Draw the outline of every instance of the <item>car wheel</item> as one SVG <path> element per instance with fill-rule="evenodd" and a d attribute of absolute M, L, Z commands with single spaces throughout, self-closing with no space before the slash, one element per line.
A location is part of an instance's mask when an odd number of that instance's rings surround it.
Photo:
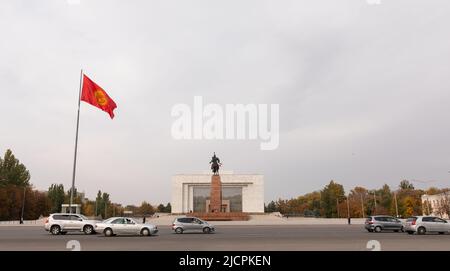
<path fill-rule="evenodd" d="M 445 234 L 445 232 L 439 232 L 440 236 L 441 235 Z"/>
<path fill-rule="evenodd" d="M 93 231 L 94 231 L 92 226 L 90 225 L 85 225 L 83 229 L 84 233 L 88 235 L 93 233 Z"/>
<path fill-rule="evenodd" d="M 376 226 L 374 229 L 374 230 L 376 233 L 380 233 L 382 230 L 383 229 L 379 226 Z"/>
<path fill-rule="evenodd" d="M 209 227 L 205 227 L 203 230 L 203 233 L 207 234 L 210 233 L 211 229 Z"/>
<path fill-rule="evenodd" d="M 183 233 L 183 229 L 181 228 L 176 228 L 175 231 L 177 234 L 182 234 Z"/>
<path fill-rule="evenodd" d="M 419 227 L 418 230 L 418 234 L 421 235 L 425 234 L 426 233 L 426 229 L 423 227 Z"/>
<path fill-rule="evenodd" d="M 405 232 L 403 225 L 400 230 L 401 232 Z"/>
<path fill-rule="evenodd" d="M 145 228 L 141 230 L 141 234 L 144 236 L 150 236 L 151 235 L 149 229 Z"/>
<path fill-rule="evenodd" d="M 371 229 L 367 229 L 368 232 L 373 232 L 373 230 Z"/>
<path fill-rule="evenodd" d="M 113 233 L 112 229 L 108 228 L 104 230 L 104 234 L 106 237 L 110 237 L 114 234 Z"/>
<path fill-rule="evenodd" d="M 414 234 L 414 232 L 412 231 L 408 231 L 406 232 L 410 235 Z"/>
<path fill-rule="evenodd" d="M 53 225 L 55 226 L 52 226 L 50 230 L 53 235 L 57 235 L 60 234 L 61 230 L 59 226 L 57 225 Z"/>
<path fill-rule="evenodd" d="M 394 232 L 399 232 L 399 230 L 394 230 Z"/>

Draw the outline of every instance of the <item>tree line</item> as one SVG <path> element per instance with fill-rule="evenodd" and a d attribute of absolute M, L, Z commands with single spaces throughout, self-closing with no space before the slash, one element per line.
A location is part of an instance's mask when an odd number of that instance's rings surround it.
<path fill-rule="evenodd" d="M 321 190 L 310 193 L 291 199 L 280 199 L 271 202 L 265 206 L 265 212 L 278 212 L 287 215 L 334 218 L 345 218 L 349 217 L 358 218 L 381 214 L 402 217 L 409 217 L 415 215 L 429 214 L 431 209 L 428 202 L 422 205 L 421 196 L 425 194 L 431 195 L 438 194 L 450 191 L 448 188 L 440 189 L 433 187 L 426 190 L 416 189 L 410 181 L 406 180 L 401 181 L 396 190 L 391 190 L 389 186 L 385 184 L 379 189 L 374 189 L 370 190 L 360 186 L 355 187 L 346 194 L 342 185 L 332 180 Z M 441 216 L 450 215 L 450 206 L 447 199 L 446 202 L 442 202 L 438 212 Z"/>
<path fill-rule="evenodd" d="M 430 213 L 431 207 L 429 201 L 422 205 L 421 196 L 425 194 L 432 195 L 450 191 L 449 189 L 430 188 L 426 190 L 417 189 L 407 180 L 402 180 L 396 190 L 391 190 L 389 186 L 385 184 L 379 189 L 370 190 L 360 186 L 355 187 L 346 194 L 342 185 L 334 181 L 330 181 L 322 190 L 310 193 L 291 199 L 281 199 L 271 202 L 265 206 L 265 212 L 279 212 L 283 214 L 319 217 L 365 217 L 371 215 L 382 214 L 405 217 Z M 52 184 L 47 191 L 37 191 L 30 182 L 31 175 L 26 168 L 13 154 L 11 150 L 7 150 L 2 159 L 0 156 L 0 220 L 20 220 L 23 215 L 23 220 L 32 220 L 47 216 L 51 213 L 61 212 L 61 204 L 70 202 L 70 189 L 66 191 L 63 184 Z M 108 193 L 99 190 L 95 200 L 89 200 L 75 190 L 73 203 L 81 205 L 81 213 L 87 216 L 95 216 L 101 218 L 131 214 L 135 216 L 149 216 L 157 212 L 171 213 L 171 204 L 154 206 L 147 202 L 142 202 L 140 206 L 129 205 L 125 206 L 112 202 Z M 438 213 L 442 216 L 450 214 L 450 202 L 446 199 L 439 203 Z"/>
<path fill-rule="evenodd" d="M 45 217 L 52 213 L 61 212 L 61 205 L 64 203 L 68 204 L 70 200 L 71 188 L 66 191 L 63 184 L 52 184 L 47 191 L 39 191 L 33 188 L 32 184 L 30 183 L 31 175 L 24 165 L 13 155 L 12 151 L 8 149 L 5 153 L 3 158 L 0 156 L 0 221 L 17 220 L 21 220 L 23 213 L 23 220 L 34 220 L 41 217 Z M 168 213 L 172 212 L 170 202 L 166 205 L 161 204 L 154 206 L 145 201 L 139 206 L 130 205 L 124 206 L 120 204 L 112 202 L 108 193 L 99 190 L 95 200 L 90 200 L 84 197 L 83 193 L 79 193 L 75 188 L 73 204 L 81 204 L 81 213 L 87 216 L 94 216 L 100 218 L 107 218 L 113 216 L 119 216 L 127 214 L 127 211 L 131 211 L 132 215 L 143 216 L 153 215 L 155 212 Z"/>

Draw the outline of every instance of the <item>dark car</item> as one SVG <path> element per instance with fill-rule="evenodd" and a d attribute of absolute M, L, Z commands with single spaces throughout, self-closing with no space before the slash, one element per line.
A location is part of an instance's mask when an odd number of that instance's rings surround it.
<path fill-rule="evenodd" d="M 365 224 L 365 229 L 369 231 L 370 232 L 376 232 L 378 233 L 384 231 L 393 231 L 395 232 L 404 231 L 404 226 L 402 222 L 398 219 L 390 216 L 380 215 L 376 215 L 378 216 L 370 216 L 366 219 Z"/>

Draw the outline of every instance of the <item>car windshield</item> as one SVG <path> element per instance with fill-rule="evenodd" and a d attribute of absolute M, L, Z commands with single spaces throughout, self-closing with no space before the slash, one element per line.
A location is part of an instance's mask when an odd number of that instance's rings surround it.
<path fill-rule="evenodd" d="M 411 217 L 407 219 L 407 223 L 408 222 L 416 221 L 417 219 L 417 217 Z"/>

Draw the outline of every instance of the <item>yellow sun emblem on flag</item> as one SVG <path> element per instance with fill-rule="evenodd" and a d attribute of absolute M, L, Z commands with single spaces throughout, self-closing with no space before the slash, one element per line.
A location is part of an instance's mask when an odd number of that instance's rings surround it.
<path fill-rule="evenodd" d="M 108 101 L 105 95 L 105 93 L 101 90 L 96 90 L 94 93 L 96 99 L 98 104 L 101 106 L 105 106 L 106 105 Z"/>

